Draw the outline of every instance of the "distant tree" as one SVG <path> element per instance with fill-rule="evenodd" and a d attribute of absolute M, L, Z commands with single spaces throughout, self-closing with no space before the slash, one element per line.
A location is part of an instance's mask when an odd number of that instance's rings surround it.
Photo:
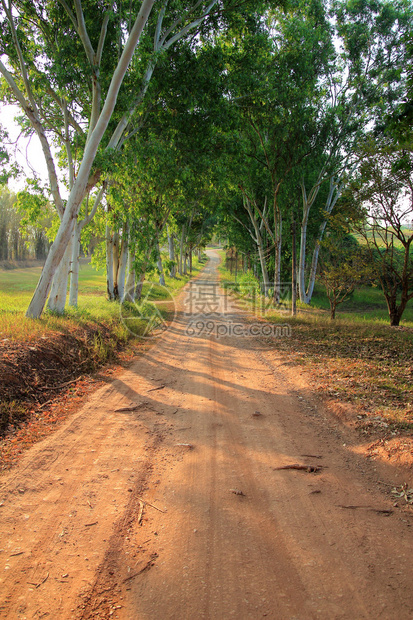
<path fill-rule="evenodd" d="M 16 195 L 5 186 L 0 189 L 0 260 L 23 260 L 29 258 L 37 258 L 41 260 L 46 257 L 49 246 L 49 242 L 46 235 L 46 230 L 50 227 L 51 221 L 49 207 L 46 201 L 42 202 L 39 196 L 34 196 L 27 192 Z M 27 206 L 27 210 L 22 207 L 23 203 Z"/>
<path fill-rule="evenodd" d="M 324 285 L 326 294 L 330 304 L 330 316 L 332 320 L 335 319 L 337 307 L 351 297 L 356 287 L 368 282 L 371 275 L 371 270 L 366 252 L 362 250 L 353 236 L 347 236 L 340 240 L 334 239 L 330 237 L 324 240 L 320 255 L 319 268 L 319 276 L 321 281 Z"/>
<path fill-rule="evenodd" d="M 381 287 L 387 303 L 391 326 L 398 326 L 409 300 L 413 298 L 413 233 L 409 228 L 413 213 L 413 154 L 411 150 L 397 148 L 388 140 L 382 139 L 378 144 L 371 136 L 362 149 L 362 162 L 357 180 L 351 186 L 351 199 L 364 206 L 366 216 L 362 225 L 358 226 L 358 231 L 363 237 L 368 250 L 372 267 Z"/>

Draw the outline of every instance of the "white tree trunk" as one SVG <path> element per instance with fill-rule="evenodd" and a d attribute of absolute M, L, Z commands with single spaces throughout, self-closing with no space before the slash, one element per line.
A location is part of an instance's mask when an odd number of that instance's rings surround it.
<path fill-rule="evenodd" d="M 81 235 L 81 227 L 76 223 L 73 235 L 72 248 L 72 253 L 69 272 L 70 272 L 69 306 L 77 307 L 78 303 L 79 274 L 79 262 Z"/>
<path fill-rule="evenodd" d="M 260 227 L 251 206 L 249 199 L 244 195 L 244 206 L 248 213 L 252 224 L 254 229 L 255 237 L 250 231 L 250 234 L 257 246 L 259 257 L 261 270 L 262 280 L 262 289 L 266 297 L 269 295 L 269 290 L 271 285 L 267 267 L 265 253 L 264 244 L 264 240 L 261 233 Z"/>
<path fill-rule="evenodd" d="M 311 300 L 314 290 L 316 276 L 318 263 L 319 254 L 321 243 L 327 223 L 325 219 L 320 226 L 318 238 L 317 237 L 313 253 L 311 266 L 309 276 L 309 280 L 306 295 L 309 300 L 307 303 Z"/>
<path fill-rule="evenodd" d="M 167 234 L 168 236 L 169 261 L 175 261 L 174 240 L 174 235 L 169 233 L 169 228 Z M 170 277 L 175 278 L 176 272 L 176 267 L 174 263 L 171 267 L 170 272 Z"/>
<path fill-rule="evenodd" d="M 313 252 L 311 265 L 309 275 L 307 289 L 305 289 L 306 240 L 307 226 L 310 208 L 314 201 L 318 191 L 310 199 L 306 200 L 305 190 L 302 183 L 303 195 L 303 218 L 301 230 L 300 256 L 299 271 L 299 285 L 300 301 L 309 304 L 313 295 L 317 270 L 319 254 L 321 244 L 328 221 L 325 218 L 320 225 Z M 331 214 L 343 190 L 343 182 L 338 183 L 331 175 L 329 191 L 324 208 L 325 213 Z"/>
<path fill-rule="evenodd" d="M 281 261 L 282 239 L 282 217 L 280 212 L 278 210 L 278 215 L 277 228 L 275 232 L 275 254 L 274 277 L 274 304 L 280 304 L 281 298 Z"/>
<path fill-rule="evenodd" d="M 73 242 L 73 236 L 72 236 L 67 246 L 66 250 L 60 263 L 54 274 L 48 305 L 48 309 L 59 314 L 63 314 L 65 308 L 67 295 L 69 277 L 69 273 L 71 261 Z"/>
<path fill-rule="evenodd" d="M 119 299 L 122 303 L 125 299 L 126 285 L 125 281 L 128 261 L 128 230 L 127 225 L 124 230 L 121 247 L 120 258 L 119 262 L 118 283 L 118 291 Z"/>
<path fill-rule="evenodd" d="M 309 210 L 310 212 L 310 206 L 307 202 L 303 200 L 303 217 L 301 225 L 300 251 L 299 262 L 299 274 L 298 278 L 299 286 L 299 293 L 300 301 L 307 304 L 309 303 L 311 298 L 308 298 L 305 288 L 305 278 L 306 256 L 307 233 Z"/>
<path fill-rule="evenodd" d="M 143 284 L 144 284 L 146 272 L 146 263 L 144 267 L 142 267 L 142 268 L 138 278 L 138 281 L 136 285 L 135 294 L 135 299 L 138 303 L 141 300 Z"/>
<path fill-rule="evenodd" d="M 115 297 L 114 289 L 113 270 L 113 250 L 112 237 L 110 227 L 106 224 L 106 268 L 107 288 L 107 292 L 109 300 L 113 300 Z"/>
<path fill-rule="evenodd" d="M 157 261 L 157 265 L 159 273 L 159 282 L 162 286 L 166 285 L 164 273 L 163 266 L 162 258 L 160 249 L 158 236 L 157 235 L 156 242 L 156 249 L 158 258 Z"/>
<path fill-rule="evenodd" d="M 119 233 L 117 230 L 112 236 L 111 242 L 112 244 L 112 266 L 113 280 L 114 298 L 117 299 L 119 298 L 118 284 L 119 268 L 119 250 L 120 242 Z"/>
<path fill-rule="evenodd" d="M 184 253 L 185 230 L 185 225 L 182 226 L 179 253 L 179 266 L 178 271 L 181 276 L 183 275 L 183 271 Z"/>
<path fill-rule="evenodd" d="M 129 250 L 128 254 L 127 269 L 127 278 L 125 288 L 125 298 L 124 300 L 133 302 L 135 299 L 135 271 L 134 267 L 135 251 Z"/>

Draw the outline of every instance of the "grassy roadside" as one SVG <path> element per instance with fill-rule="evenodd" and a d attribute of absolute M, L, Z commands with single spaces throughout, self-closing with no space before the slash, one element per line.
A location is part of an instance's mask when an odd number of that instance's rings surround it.
<path fill-rule="evenodd" d="M 62 317 L 46 311 L 38 320 L 27 319 L 24 315 L 41 272 L 41 267 L 19 269 L 0 271 L 0 342 L 7 338 L 14 342 L 25 342 L 57 333 L 67 333 L 78 327 L 104 324 L 109 327 L 117 339 L 129 339 L 130 335 L 122 322 L 119 304 L 106 299 L 106 280 L 103 272 L 98 272 L 88 263 L 83 263 L 80 268 L 79 283 L 79 299 L 77 308 L 67 308 Z M 177 294 L 190 279 L 189 275 L 172 278 L 166 276 L 166 287 L 169 293 L 157 283 L 158 278 L 154 274 L 143 284 L 142 299 L 147 303 L 159 303 Z M 197 258 L 193 260 L 193 275 L 197 274 L 202 267 Z M 136 317 L 141 315 L 139 308 L 137 308 Z M 146 327 L 142 322 L 142 331 Z"/>
<path fill-rule="evenodd" d="M 92 376 L 106 364 L 127 365 L 138 352 L 146 350 L 152 340 L 144 337 L 150 329 L 173 318 L 173 299 L 190 279 L 189 275 L 173 279 L 166 276 L 166 287 L 159 286 L 156 274 L 144 284 L 141 305 L 130 304 L 122 311 L 119 303 L 105 299 L 106 283 L 104 274 L 97 272 L 88 264 L 82 264 L 80 273 L 79 302 L 78 308 L 69 308 L 62 317 L 46 311 L 38 320 L 26 319 L 24 314 L 41 271 L 40 267 L 0 271 L 0 438 L 0 469 L 9 467 L 24 449 L 49 432 L 51 427 L 64 419 L 97 382 Z M 195 259 L 192 277 L 198 274 L 203 265 Z M 157 316 L 157 322 L 151 323 L 151 315 Z"/>
<path fill-rule="evenodd" d="M 330 320 L 327 312 L 317 303 L 309 309 L 300 308 L 296 317 L 292 317 L 288 311 L 280 313 L 269 309 L 263 318 L 266 322 L 289 324 L 291 328 L 291 338 L 270 339 L 274 348 L 286 354 L 293 364 L 301 365 L 310 373 L 313 385 L 321 394 L 341 403 L 348 403 L 355 425 L 363 436 L 381 441 L 403 436 L 410 437 L 413 431 L 413 324 L 408 320 L 403 327 L 392 328 L 376 314 L 385 312 L 385 308 L 374 309 L 373 316 L 368 318 L 372 299 L 363 300 L 359 298 L 357 306 L 353 299 L 354 312 L 339 314 L 335 321 Z M 221 263 L 220 271 L 223 283 L 232 288 L 231 281 L 233 277 Z M 238 296 L 240 305 L 253 312 L 252 300 L 242 296 L 235 291 Z"/>

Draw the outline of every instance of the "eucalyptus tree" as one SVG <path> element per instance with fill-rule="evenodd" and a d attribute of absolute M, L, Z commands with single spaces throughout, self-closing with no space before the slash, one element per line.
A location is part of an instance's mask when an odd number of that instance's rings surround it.
<path fill-rule="evenodd" d="M 133 122 L 140 104 L 144 97 L 158 59 L 181 39 L 196 31 L 217 4 L 219 0 L 184 2 L 157 2 L 159 10 L 144 30 L 156 0 L 131 1 L 127 7 L 116 2 L 98 3 L 91 0 L 71 0 L 27 2 L 23 0 L 1 0 L 1 51 L 7 58 L 0 63 L 0 71 L 10 100 L 18 103 L 32 129 L 38 135 L 47 164 L 51 195 L 61 219 L 61 223 L 27 313 L 31 317 L 38 317 L 43 310 L 53 277 L 70 241 L 81 203 L 90 188 L 96 184 L 101 175 L 99 165 L 104 151 L 107 156 L 121 145 L 128 132 L 134 131 Z M 69 196 L 66 202 L 63 198 L 51 141 L 51 133 L 67 148 L 66 163 L 68 171 Z M 135 87 L 121 91 L 121 86 L 130 65 L 138 76 L 129 83 Z M 76 166 L 73 154 L 78 149 L 80 162 Z M 141 40 L 140 54 L 134 58 L 134 52 Z M 112 116 L 116 122 L 109 127 Z"/>
<path fill-rule="evenodd" d="M 357 166 L 357 148 L 368 127 L 375 123 L 377 128 L 383 125 L 383 118 L 391 113 L 405 91 L 404 61 L 406 54 L 405 38 L 412 27 L 412 8 L 410 3 L 403 0 L 354 2 L 346 1 L 332 2 L 336 52 L 323 81 L 324 97 L 320 108 L 317 140 L 319 153 L 315 151 L 303 171 L 301 182 L 303 212 L 302 216 L 299 270 L 300 300 L 309 304 L 313 292 L 320 248 L 329 217 L 336 206 L 346 184 Z M 312 249 L 310 265 L 307 265 L 308 246 L 308 224 L 318 222 L 312 236 Z"/>
<path fill-rule="evenodd" d="M 314 137 L 317 126 L 317 106 L 322 93 L 320 83 L 333 53 L 332 33 L 323 3 L 317 0 L 313 0 L 309 3 L 299 1 L 291 4 L 288 11 L 272 10 L 267 24 L 263 23 L 258 31 L 240 40 L 236 40 L 229 55 L 228 67 L 231 99 L 239 111 L 239 124 L 235 133 L 244 157 L 248 163 L 248 176 L 239 180 L 245 207 L 250 216 L 255 238 L 258 242 L 257 229 L 262 223 L 274 246 L 274 299 L 278 304 L 280 296 L 282 248 L 283 206 L 280 200 L 280 189 L 293 170 L 298 167 L 314 148 Z M 261 177 L 258 185 L 253 178 Z M 265 272 L 261 257 L 262 271 Z M 261 171 L 253 172 L 256 167 Z M 266 206 L 268 213 L 263 213 Z"/>

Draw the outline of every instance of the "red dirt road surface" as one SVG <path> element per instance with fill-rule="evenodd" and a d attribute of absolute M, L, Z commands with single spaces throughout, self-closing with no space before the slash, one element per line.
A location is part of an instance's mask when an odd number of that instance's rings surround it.
<path fill-rule="evenodd" d="M 356 452 L 356 443 L 305 387 L 298 371 L 271 348 L 271 338 L 252 335 L 251 322 L 222 293 L 218 298 L 216 253 L 210 252 L 211 260 L 198 280 L 191 285 L 174 322 L 154 346 L 121 376 L 94 393 L 85 406 L 54 433 L 28 451 L 17 466 L 0 478 L 0 618 L 27 619 L 215 620 L 232 619 L 413 619 L 412 517 L 405 509 L 394 507 L 390 495 L 380 490 L 379 471 Z"/>

